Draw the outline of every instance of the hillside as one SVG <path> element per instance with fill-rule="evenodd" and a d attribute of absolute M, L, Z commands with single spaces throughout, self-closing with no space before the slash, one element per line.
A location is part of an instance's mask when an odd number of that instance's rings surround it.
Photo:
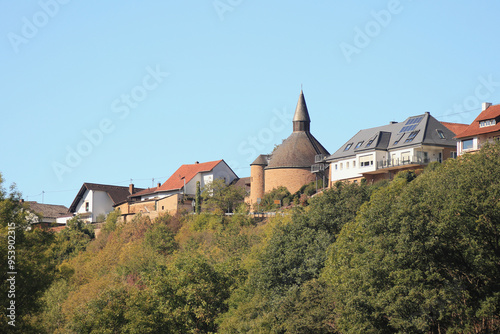
<path fill-rule="evenodd" d="M 26 218 L 17 201 L 16 193 L 0 192 L 0 211 L 3 245 L 7 244 L 8 222 L 16 222 L 18 277 L 16 302 L 18 306 L 16 328 L 21 333 L 390 333 L 492 333 L 500 330 L 500 144 L 485 147 L 478 153 L 429 165 L 418 177 L 412 172 L 399 173 L 392 181 L 372 185 L 339 183 L 322 194 L 309 199 L 307 207 L 297 206 L 259 225 L 243 211 L 229 217 L 206 213 L 198 215 L 161 216 L 153 221 L 139 215 L 127 225 L 117 222 L 118 215 L 110 213 L 98 239 L 92 239 L 94 232 L 74 219 L 69 228 L 57 235 L 41 231 L 24 231 Z M 2 246 L 2 275 L 6 283 L 7 250 Z M 8 319 L 3 315 L 1 328 L 6 330 Z M 2 295 L 7 295 L 8 285 L 3 284 Z"/>

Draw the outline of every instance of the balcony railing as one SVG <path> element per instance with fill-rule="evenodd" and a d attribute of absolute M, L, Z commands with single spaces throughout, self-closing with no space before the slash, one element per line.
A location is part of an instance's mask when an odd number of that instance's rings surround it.
<path fill-rule="evenodd" d="M 326 155 L 324 154 L 318 154 L 316 155 L 315 156 L 315 163 L 322 163 L 326 157 Z"/>
<path fill-rule="evenodd" d="M 429 158 L 413 156 L 412 157 L 392 159 L 386 160 L 379 160 L 376 165 L 378 170 L 379 169 L 397 167 L 401 166 L 418 164 L 416 165 L 425 165 L 435 161 L 440 162 L 442 161 L 438 158 Z"/>
<path fill-rule="evenodd" d="M 324 171 L 327 165 L 328 164 L 319 163 L 321 164 L 313 164 L 311 167 L 311 172 L 313 173 L 317 172 Z"/>

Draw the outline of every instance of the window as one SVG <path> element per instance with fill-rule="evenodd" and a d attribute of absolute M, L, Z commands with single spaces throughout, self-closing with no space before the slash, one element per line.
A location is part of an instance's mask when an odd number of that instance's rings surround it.
<path fill-rule="evenodd" d="M 337 170 L 338 169 L 338 165 L 336 163 L 335 165 L 335 170 Z"/>
<path fill-rule="evenodd" d="M 396 138 L 396 139 L 393 145 L 397 145 L 404 135 L 406 133 L 401 133 L 397 135 Z"/>
<path fill-rule="evenodd" d="M 401 155 L 401 159 L 403 163 L 409 163 L 410 161 L 410 151 L 405 151 L 407 152 L 402 152 Z"/>
<path fill-rule="evenodd" d="M 479 126 L 482 127 L 492 126 L 496 124 L 496 120 L 494 119 L 490 119 L 488 120 L 480 121 Z"/>
<path fill-rule="evenodd" d="M 348 143 L 350 144 L 347 144 L 344 150 L 345 151 L 349 150 L 352 146 L 352 143 Z"/>
<path fill-rule="evenodd" d="M 419 130 L 411 132 L 407 139 L 406 138 L 405 143 L 407 143 L 412 142 L 415 137 L 416 137 L 419 132 Z"/>
<path fill-rule="evenodd" d="M 356 161 L 355 160 L 351 163 L 353 163 L 353 168 L 357 167 L 356 166 Z"/>
<path fill-rule="evenodd" d="M 366 145 L 366 147 L 370 147 L 374 141 L 377 137 L 377 135 L 373 135 L 375 136 L 371 137 Z"/>
<path fill-rule="evenodd" d="M 85 202 L 85 211 L 88 212 L 89 212 L 89 202 Z"/>
<path fill-rule="evenodd" d="M 468 140 L 463 140 L 462 143 L 462 149 L 464 150 L 468 150 L 473 148 L 473 139 L 466 139 Z"/>
<path fill-rule="evenodd" d="M 361 146 L 364 142 L 365 141 L 362 141 L 358 142 L 355 148 L 356 149 L 358 149 L 360 146 L 361 148 Z"/>
<path fill-rule="evenodd" d="M 359 159 L 360 163 L 360 167 L 366 167 L 372 165 L 373 165 L 373 156 L 371 155 L 367 155 L 365 156 L 361 156 Z"/>
<path fill-rule="evenodd" d="M 457 152 L 453 151 L 451 152 L 450 153 L 450 158 L 457 158 Z"/>
<path fill-rule="evenodd" d="M 340 170 L 344 169 L 343 168 L 343 163 L 340 163 Z"/>
<path fill-rule="evenodd" d="M 346 162 L 346 169 L 350 168 L 349 167 L 349 162 Z"/>
<path fill-rule="evenodd" d="M 417 161 L 420 163 L 428 163 L 429 161 L 428 156 L 428 152 L 422 151 L 417 151 L 416 153 L 417 157 Z"/>
<path fill-rule="evenodd" d="M 438 129 L 436 130 L 440 139 L 446 139 L 446 138 L 443 131 Z"/>

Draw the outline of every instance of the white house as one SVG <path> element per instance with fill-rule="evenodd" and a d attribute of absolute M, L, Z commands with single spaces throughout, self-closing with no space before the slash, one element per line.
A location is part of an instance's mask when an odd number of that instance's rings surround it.
<path fill-rule="evenodd" d="M 126 200 L 128 196 L 143 190 L 144 189 L 135 189 L 133 184 L 129 185 L 129 187 L 119 186 L 88 183 L 84 183 L 78 193 L 68 210 L 75 215 L 78 214 L 81 219 L 89 223 L 96 222 L 96 217 L 102 214 L 106 215 L 110 212 L 114 210 L 113 206 Z"/>
<path fill-rule="evenodd" d="M 136 201 L 145 201 L 155 199 L 160 199 L 171 196 L 175 194 L 180 194 L 190 196 L 195 196 L 196 192 L 196 184 L 199 180 L 201 188 L 215 179 L 224 179 L 227 184 L 238 178 L 237 176 L 227 164 L 224 160 L 219 160 L 203 163 L 187 164 L 183 165 L 176 170 L 165 183 L 154 188 L 144 190 L 128 197 Z"/>
<path fill-rule="evenodd" d="M 330 181 L 348 180 L 356 182 L 363 178 L 370 182 L 375 182 L 382 179 L 391 179 L 394 174 L 405 169 L 418 169 L 433 161 L 442 161 L 448 158 L 456 158 L 456 145 L 455 134 L 449 128 L 427 113 L 407 118 L 403 123 L 391 122 L 390 124 L 360 131 L 332 155 L 324 159 L 330 166 Z"/>
<path fill-rule="evenodd" d="M 457 134 L 457 148 L 458 156 L 468 152 L 473 152 L 479 150 L 484 143 L 500 140 L 500 105 L 496 105 L 492 106 L 491 103 L 483 103 L 481 112 L 471 124 L 463 131 Z"/>

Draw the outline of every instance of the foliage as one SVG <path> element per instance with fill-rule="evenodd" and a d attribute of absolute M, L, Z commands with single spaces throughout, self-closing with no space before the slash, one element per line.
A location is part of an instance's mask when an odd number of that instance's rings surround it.
<path fill-rule="evenodd" d="M 264 195 L 259 206 L 261 211 L 275 211 L 281 207 L 273 202 L 276 200 L 281 200 L 281 206 L 287 206 L 291 203 L 292 199 L 291 194 L 286 187 L 281 186 L 274 189 Z"/>
<path fill-rule="evenodd" d="M 290 290 L 285 297 L 276 313 L 276 316 L 280 324 L 280 329 L 285 333 L 313 333 L 317 334 L 336 333 L 334 322 L 334 315 L 335 313 L 334 302 L 331 297 L 333 293 L 332 288 L 323 282 L 314 279 L 308 281 L 301 286 Z"/>
<path fill-rule="evenodd" d="M 55 266 L 48 254 L 48 249 L 55 239 L 51 233 L 38 229 L 28 230 L 30 223 L 27 219 L 27 208 L 20 201 L 20 195 L 14 184 L 8 193 L 3 187 L 3 181 L 0 173 L 0 241 L 1 245 L 0 250 L 0 294 L 4 297 L 0 298 L 0 305 L 4 311 L 10 306 L 10 301 L 15 301 L 15 328 L 7 324 L 13 319 L 6 318 L 8 312 L 2 312 L 0 316 L 0 332 L 9 332 L 30 333 L 38 331 L 30 322 L 40 307 L 40 298 L 45 290 L 49 287 L 54 277 Z M 11 279 L 15 277 L 15 291 L 10 289 L 11 285 L 7 279 Z M 16 272 L 16 275 L 6 274 L 9 272 Z M 8 245 L 13 246 L 9 250 Z M 8 259 L 12 261 L 9 265 Z"/>
<path fill-rule="evenodd" d="M 92 226 L 86 224 L 77 216 L 76 216 L 67 221 L 67 227 L 55 235 L 55 241 L 52 246 L 51 249 L 52 256 L 57 264 L 85 250 L 89 243 L 95 236 Z"/>
<path fill-rule="evenodd" d="M 200 214 L 201 210 L 201 192 L 200 181 L 197 181 L 196 183 L 196 187 L 195 204 L 195 212 L 196 214 Z"/>
<path fill-rule="evenodd" d="M 500 145 L 491 146 L 487 145 L 477 154 L 466 155 L 459 159 L 450 159 L 440 166 L 433 166 L 410 183 L 404 178 L 395 179 L 390 185 L 375 192 L 370 202 L 363 207 L 355 222 L 346 224 L 336 243 L 332 245 L 327 267 L 323 277 L 332 284 L 336 299 L 337 324 L 344 333 L 375 332 L 409 332 L 413 333 L 446 332 L 454 333 L 459 332 L 492 333 L 500 330 L 500 231 L 500 182 Z"/>
<path fill-rule="evenodd" d="M 369 199 L 368 187 L 354 184 L 338 183 L 334 188 L 326 190 L 321 196 L 314 197 L 306 210 L 297 207 L 292 216 L 288 216 L 269 224 L 269 235 L 256 253 L 246 281 L 234 292 L 229 301 L 230 311 L 221 317 L 221 325 L 224 330 L 230 332 L 245 332 L 251 328 L 256 331 L 279 332 L 286 328 L 295 330 L 303 325 L 293 321 L 285 316 L 300 298 L 300 290 L 313 288 L 307 284 L 312 284 L 319 276 L 326 260 L 327 249 L 335 240 L 343 225 L 354 218 L 360 206 Z M 328 319 L 322 324 L 327 332 L 331 330 Z M 332 301 L 325 296 L 324 305 L 333 305 Z M 278 318 L 278 310 L 283 313 Z"/>
<path fill-rule="evenodd" d="M 206 184 L 203 188 L 202 194 L 203 202 L 203 207 L 208 210 L 221 214 L 225 212 L 232 212 L 236 205 L 244 200 L 246 193 L 245 189 L 241 187 L 237 187 L 234 185 L 227 185 L 224 179 L 216 179 L 211 182 Z"/>
<path fill-rule="evenodd" d="M 118 220 L 121 215 L 121 213 L 119 209 L 118 210 L 114 210 L 109 213 L 106 217 L 105 222 L 102 227 L 101 229 L 101 233 L 109 233 L 115 230 L 117 226 Z"/>
<path fill-rule="evenodd" d="M 400 172 L 395 178 L 371 186 L 339 182 L 320 194 L 311 196 L 314 184 L 305 186 L 299 192 L 309 205 L 292 207 L 263 222 L 256 223 L 244 205 L 233 205 L 234 215 L 221 215 L 227 204 L 198 215 L 161 215 L 153 220 L 139 214 L 130 222 L 119 222 L 117 213 L 109 214 L 98 238 L 91 240 L 92 231 L 83 231 L 87 227 L 76 218 L 64 234 L 19 230 L 20 281 L 19 298 L 19 331 L 25 333 L 442 333 L 492 333 L 500 331 L 500 227 L 500 146 L 485 146 L 480 153 L 430 166 L 418 176 L 412 171 Z M 17 196 L 0 189 L 0 216 L 17 221 L 20 227 L 30 226 Z M 297 203 L 297 196 L 278 188 L 272 195 Z M 2 220 L 2 234 L 6 231 Z"/>

